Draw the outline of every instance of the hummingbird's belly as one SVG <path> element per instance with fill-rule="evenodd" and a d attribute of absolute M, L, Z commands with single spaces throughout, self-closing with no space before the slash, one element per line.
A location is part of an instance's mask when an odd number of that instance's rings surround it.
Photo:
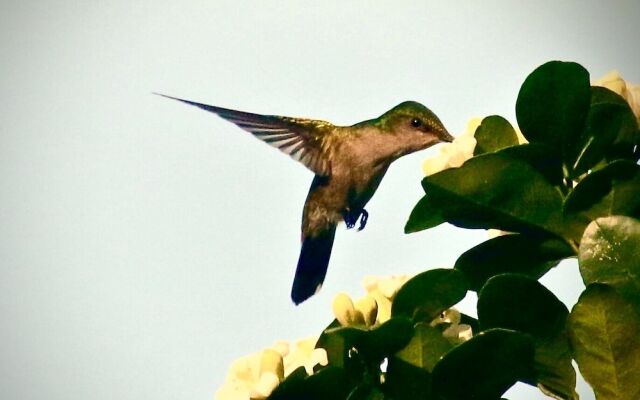
<path fill-rule="evenodd" d="M 388 167 L 357 169 L 352 169 L 343 173 L 334 174 L 330 177 L 315 177 L 310 189 L 304 209 L 302 226 L 303 234 L 307 234 L 322 231 L 343 221 L 345 215 L 354 211 L 362 210 L 372 197 L 379 185 Z"/>
<path fill-rule="evenodd" d="M 387 166 L 380 168 L 370 168 L 363 171 L 354 171 L 354 174 L 352 175 L 351 184 L 347 191 L 347 203 L 350 210 L 356 210 L 363 209 L 372 197 L 377 189 L 387 169 Z"/>

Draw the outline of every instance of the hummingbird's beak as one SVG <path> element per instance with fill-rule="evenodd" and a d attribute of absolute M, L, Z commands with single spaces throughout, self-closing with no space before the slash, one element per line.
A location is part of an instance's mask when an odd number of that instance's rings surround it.
<path fill-rule="evenodd" d="M 450 143 L 453 142 L 454 138 L 452 135 L 450 135 L 446 129 L 442 129 L 444 130 L 440 131 L 438 136 L 441 141 Z"/>

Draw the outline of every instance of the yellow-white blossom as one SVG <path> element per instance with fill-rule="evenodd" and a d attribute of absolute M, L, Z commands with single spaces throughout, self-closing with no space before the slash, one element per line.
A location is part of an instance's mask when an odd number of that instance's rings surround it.
<path fill-rule="evenodd" d="M 367 295 L 354 303 L 350 296 L 344 293 L 340 293 L 333 298 L 332 309 L 335 317 L 342 326 L 370 326 L 375 325 L 378 307 L 376 300 L 372 296 Z"/>
<path fill-rule="evenodd" d="M 627 82 L 621 76 L 618 71 L 614 70 L 608 73 L 604 76 L 592 83 L 595 86 L 601 86 L 613 91 L 625 99 L 629 104 L 639 122 L 640 122 L 640 85 L 634 85 Z"/>
<path fill-rule="evenodd" d="M 424 161 L 423 166 L 423 172 L 428 176 L 449 168 L 453 168 L 461 166 L 464 162 L 472 157 L 476 144 L 476 140 L 474 136 L 475 131 L 481 122 L 481 118 L 472 118 L 467 125 L 466 132 L 454 138 L 453 143 L 442 145 L 437 155 Z"/>
<path fill-rule="evenodd" d="M 315 349 L 316 338 L 311 337 L 297 342 L 292 347 L 285 341 L 278 341 L 272 346 L 260 352 L 243 357 L 233 362 L 223 385 L 216 391 L 215 400 L 253 400 L 266 399 L 283 379 L 299 367 L 304 367 L 308 375 L 312 374 L 314 366 L 319 364 L 324 366 L 328 363 L 326 351 L 322 349 Z"/>
<path fill-rule="evenodd" d="M 391 305 L 394 297 L 402 285 L 412 277 L 408 275 L 401 275 L 399 276 L 389 276 L 385 277 L 375 276 L 366 276 L 363 280 L 363 285 L 368 295 L 375 299 L 377 306 L 376 322 L 379 324 L 389 320 L 391 315 Z"/>

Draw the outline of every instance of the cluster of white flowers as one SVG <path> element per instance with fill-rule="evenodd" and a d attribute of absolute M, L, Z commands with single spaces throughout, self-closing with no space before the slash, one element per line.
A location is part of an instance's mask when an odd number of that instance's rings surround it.
<path fill-rule="evenodd" d="M 292 347 L 285 341 L 278 341 L 272 346 L 257 353 L 242 357 L 233 363 L 223 384 L 217 391 L 215 395 L 215 400 L 253 400 L 266 399 L 284 378 L 300 367 L 304 367 L 308 375 L 312 375 L 314 366 L 319 364 L 324 366 L 328 363 L 326 350 L 314 348 L 318 337 L 311 337 L 296 342 Z"/>

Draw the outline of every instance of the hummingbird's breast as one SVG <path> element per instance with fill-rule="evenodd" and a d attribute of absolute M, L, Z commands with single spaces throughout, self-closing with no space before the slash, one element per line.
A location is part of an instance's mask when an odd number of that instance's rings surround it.
<path fill-rule="evenodd" d="M 391 161 L 380 157 L 372 147 L 364 132 L 338 132 L 332 139 L 330 149 L 331 175 L 326 177 L 316 176 L 309 191 L 303 213 L 303 235 L 326 229 L 342 221 L 347 212 L 363 209 L 375 192 L 386 172 Z"/>

